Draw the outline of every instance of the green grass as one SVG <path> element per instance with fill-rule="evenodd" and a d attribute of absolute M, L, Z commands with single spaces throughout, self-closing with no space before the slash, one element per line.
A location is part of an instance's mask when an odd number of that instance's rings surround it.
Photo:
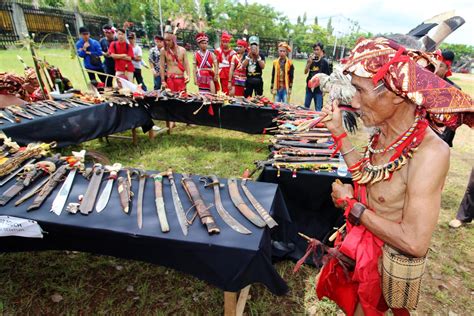
<path fill-rule="evenodd" d="M 12 315 L 39 314 L 150 314 L 164 315 L 177 314 L 222 315 L 223 296 L 221 291 L 193 277 L 165 268 L 145 263 L 89 254 L 61 251 L 48 251 L 36 253 L 0 253 L 0 314 Z M 473 274 L 474 268 L 474 224 L 455 230 L 448 228 L 448 222 L 454 217 L 465 190 L 471 168 L 474 164 L 474 131 L 462 126 L 457 132 L 451 156 L 451 166 L 442 198 L 442 207 L 438 226 L 434 234 L 422 291 L 418 315 L 446 314 L 450 311 L 467 316 L 474 308 L 471 292 L 474 288 Z M 96 140 L 71 148 L 66 148 L 64 152 L 81 148 L 97 150 L 107 154 L 114 162 L 156 170 L 171 167 L 180 172 L 184 171 L 200 174 L 215 173 L 221 177 L 239 176 L 246 168 L 253 168 L 253 161 L 267 157 L 267 145 L 262 142 L 263 136 L 249 135 L 237 132 L 201 127 L 187 127 L 180 123 L 170 136 L 163 134 L 150 141 L 146 135 L 140 134 L 137 148 L 127 141 L 110 139 L 110 144 Z M 290 292 L 284 297 L 273 296 L 261 285 L 252 285 L 246 310 L 247 315 L 291 315 L 298 314 L 321 315 L 336 315 L 339 309 L 329 301 L 319 301 L 315 295 L 315 281 L 316 269 L 305 266 L 296 274 L 292 273 L 294 263 L 285 261 L 274 264 L 277 270 L 290 286 Z M 67 50 L 49 49 L 39 53 L 60 67 L 64 74 L 75 82 L 82 82 L 76 60 L 70 60 Z M 0 71 L 12 71 L 21 72 L 22 68 L 15 56 L 20 53 L 30 65 L 27 51 L 0 51 Z M 295 98 L 299 95 L 303 100 L 304 78 L 301 62 L 296 62 Z M 473 77 L 455 74 L 454 78 L 464 90 L 473 93 Z M 362 130 L 355 138 L 357 144 L 366 141 L 366 135 Z M 50 298 L 56 293 L 64 298 L 56 304 Z M 269 66 L 265 72 L 267 93 L 269 86 L 268 74 L 271 70 Z M 151 84 L 151 74 L 145 69 L 146 82 Z M 449 290 L 438 290 L 439 284 L 444 284 Z M 133 286 L 133 291 L 127 291 L 128 286 Z"/>

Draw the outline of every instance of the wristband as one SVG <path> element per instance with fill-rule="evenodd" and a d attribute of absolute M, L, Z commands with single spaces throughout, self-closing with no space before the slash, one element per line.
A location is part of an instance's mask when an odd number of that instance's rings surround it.
<path fill-rule="evenodd" d="M 334 158 L 337 152 L 341 149 L 342 145 L 342 141 L 346 136 L 347 138 L 347 133 L 345 132 L 338 136 L 334 136 L 336 135 L 332 134 L 332 137 L 334 141 L 334 144 L 328 148 L 333 149 L 334 147 L 334 152 L 332 153 L 330 158 Z"/>
<path fill-rule="evenodd" d="M 365 211 L 366 210 L 366 206 L 364 204 L 357 202 L 355 203 L 354 203 L 348 214 L 347 219 L 352 225 L 356 226 L 360 225 L 360 219 L 362 215 Z"/>
<path fill-rule="evenodd" d="M 345 152 L 343 152 L 339 153 L 343 156 L 344 156 L 350 153 L 356 149 L 357 148 L 353 147 L 352 148 Z"/>

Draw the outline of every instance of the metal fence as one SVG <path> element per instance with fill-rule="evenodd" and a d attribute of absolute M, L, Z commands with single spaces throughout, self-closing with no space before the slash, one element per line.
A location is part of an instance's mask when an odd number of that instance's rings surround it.
<path fill-rule="evenodd" d="M 11 3 L 3 2 L 0 5 L 0 48 L 3 48 L 7 46 L 13 45 L 15 41 L 19 39 L 15 32 L 13 20 L 13 15 Z"/>
<path fill-rule="evenodd" d="M 19 6 L 25 22 L 27 31 L 31 38 L 34 33 L 34 40 L 37 42 L 60 43 L 66 43 L 67 30 L 64 24 L 68 24 L 71 33 L 74 37 L 78 35 L 78 23 L 75 12 L 48 7 L 36 7 L 32 5 L 30 1 L 14 0 L 0 0 L 0 48 L 5 48 L 12 45 L 21 38 L 23 34 L 17 29 L 15 21 L 19 14 L 15 14 L 13 6 Z M 80 18 L 85 26 L 89 29 L 92 37 L 99 38 L 102 34 L 102 25 L 109 23 L 109 19 L 106 17 L 80 13 Z"/>

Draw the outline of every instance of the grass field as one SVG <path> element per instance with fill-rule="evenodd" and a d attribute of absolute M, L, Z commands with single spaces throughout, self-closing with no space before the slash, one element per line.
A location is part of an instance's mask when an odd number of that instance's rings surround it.
<path fill-rule="evenodd" d="M 222 314 L 223 295 L 221 291 L 190 276 L 168 269 L 145 263 L 82 253 L 59 251 L 49 251 L 38 253 L 28 253 L 0 254 L 0 314 L 12 315 L 39 314 L 98 314 L 217 315 Z M 457 230 L 450 229 L 447 224 L 454 216 L 464 193 L 471 168 L 474 164 L 474 131 L 462 126 L 457 133 L 451 155 L 451 166 L 442 198 L 442 208 L 438 226 L 434 234 L 427 270 L 424 280 L 418 315 L 447 315 L 451 312 L 461 315 L 471 315 L 474 308 L 473 296 L 474 286 L 473 272 L 474 268 L 474 225 L 468 225 Z M 158 170 L 170 166 L 179 172 L 186 171 L 198 174 L 215 173 L 221 177 L 238 176 L 257 159 L 264 159 L 267 155 L 267 145 L 262 142 L 262 136 L 254 136 L 236 132 L 202 127 L 188 127 L 180 123 L 171 135 L 162 135 L 152 141 L 140 134 L 139 145 L 134 148 L 129 142 L 113 140 L 108 144 L 95 140 L 73 148 L 67 148 L 66 152 L 81 148 L 94 149 L 105 153 L 115 162 L 120 162 L 127 166 L 138 166 Z M 246 311 L 248 315 L 335 315 L 339 312 L 335 305 L 327 301 L 317 301 L 314 290 L 314 280 L 317 270 L 306 266 L 296 275 L 292 274 L 294 263 L 286 261 L 274 264 L 277 270 L 290 286 L 290 292 L 284 297 L 273 296 L 261 285 L 252 286 Z M 64 74 L 76 82 L 82 82 L 76 60 L 69 59 L 68 50 L 42 50 L 41 55 L 60 67 Z M 20 53 L 30 65 L 27 51 L 0 51 L 0 71 L 12 71 L 21 72 L 22 68 L 15 56 Z M 302 102 L 304 95 L 303 61 L 297 61 L 293 101 Z M 466 91 L 474 95 L 474 76 L 455 74 L 454 79 Z M 265 90 L 268 95 L 270 66 L 265 71 Z M 358 142 L 364 142 L 365 134 L 362 129 L 355 137 Z M 151 74 L 145 69 L 146 83 L 151 85 Z M 53 298 L 63 298 L 58 302 L 54 302 Z"/>

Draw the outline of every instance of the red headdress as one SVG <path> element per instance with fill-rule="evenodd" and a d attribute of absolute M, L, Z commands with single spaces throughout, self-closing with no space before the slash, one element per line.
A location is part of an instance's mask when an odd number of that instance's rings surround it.
<path fill-rule="evenodd" d="M 237 42 L 237 46 L 241 46 L 245 48 L 249 47 L 248 46 L 248 45 L 247 41 L 242 39 L 238 39 Z"/>
<path fill-rule="evenodd" d="M 230 42 L 231 38 L 232 40 L 232 35 L 228 34 L 227 32 L 223 32 L 221 36 L 221 42 L 226 42 L 226 43 Z"/>
<path fill-rule="evenodd" d="M 202 33 L 198 33 L 195 38 L 197 43 L 199 44 L 200 43 L 203 41 L 207 41 L 209 40 L 208 36 L 204 33 L 200 32 Z"/>
<path fill-rule="evenodd" d="M 360 40 L 352 51 L 344 67 L 344 71 L 365 78 L 372 78 L 376 86 L 381 80 L 386 87 L 398 95 L 425 109 L 429 115 L 430 120 L 454 129 L 464 124 L 474 128 L 474 103 L 470 96 L 459 90 L 426 68 L 432 61 L 432 56 L 420 51 L 409 50 L 389 39 L 381 37 L 377 38 Z"/>

